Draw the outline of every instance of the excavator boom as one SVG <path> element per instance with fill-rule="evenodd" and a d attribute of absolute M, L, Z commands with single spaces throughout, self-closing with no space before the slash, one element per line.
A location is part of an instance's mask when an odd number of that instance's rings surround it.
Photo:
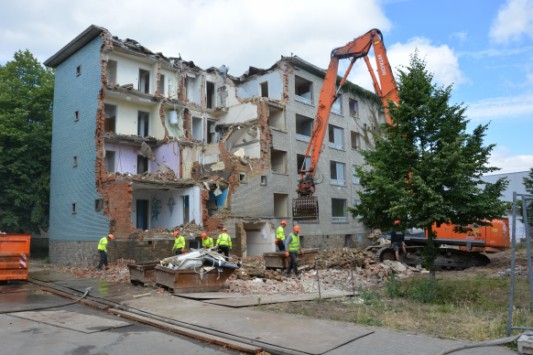
<path fill-rule="evenodd" d="M 357 59 L 363 58 L 371 75 L 376 93 L 381 99 L 386 111 L 386 118 L 388 123 L 392 125 L 387 108 L 390 102 L 398 104 L 398 92 L 387 56 L 381 32 L 377 29 L 372 29 L 365 34 L 355 39 L 344 46 L 334 49 L 331 53 L 331 59 L 324 80 L 319 99 L 317 112 L 314 123 L 313 130 L 304 157 L 304 162 L 309 161 L 308 169 L 303 168 L 299 170 L 300 177 L 297 190 L 298 197 L 293 200 L 293 218 L 297 220 L 318 220 L 319 213 L 318 200 L 314 195 L 315 189 L 314 177 L 318 169 L 318 164 L 324 140 L 328 127 L 328 122 L 332 106 L 339 96 L 350 72 Z M 350 63 L 343 77 L 337 85 L 339 63 L 341 59 L 351 59 Z M 373 48 L 377 67 L 377 77 L 367 56 L 371 48 Z"/>

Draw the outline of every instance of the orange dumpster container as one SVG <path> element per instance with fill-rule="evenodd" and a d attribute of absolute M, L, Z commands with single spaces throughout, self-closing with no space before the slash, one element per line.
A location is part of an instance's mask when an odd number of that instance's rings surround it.
<path fill-rule="evenodd" d="M 30 244 L 31 234 L 0 234 L 0 281 L 7 280 L 27 280 L 28 278 Z"/>

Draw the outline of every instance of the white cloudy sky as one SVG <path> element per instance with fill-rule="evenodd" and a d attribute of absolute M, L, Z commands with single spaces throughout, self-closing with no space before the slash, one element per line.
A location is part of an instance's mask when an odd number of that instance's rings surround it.
<path fill-rule="evenodd" d="M 417 0 L 272 0 L 268 1 L 244 0 L 154 0 L 150 2 L 137 0 L 100 0 L 84 1 L 62 0 L 17 0 L 3 3 L 0 15 L 0 65 L 12 59 L 15 51 L 29 49 L 42 63 L 91 24 L 104 27 L 120 39 L 132 38 L 151 50 L 172 57 L 181 56 L 204 68 L 226 64 L 234 77 L 244 73 L 249 66 L 268 68 L 284 55 L 294 54 L 321 67 L 328 67 L 330 49 L 341 46 L 373 28 L 383 31 L 389 59 L 393 68 L 408 64 L 409 56 L 417 49 L 426 61 L 428 70 L 433 73 L 436 83 L 453 86 L 453 103 L 464 103 L 472 126 L 490 123 L 485 144 L 497 144 L 490 161 L 504 172 L 526 171 L 533 167 L 533 66 L 533 0 L 455 0 L 439 1 Z M 372 90 L 370 78 L 363 63 L 358 63 L 350 80 Z"/>

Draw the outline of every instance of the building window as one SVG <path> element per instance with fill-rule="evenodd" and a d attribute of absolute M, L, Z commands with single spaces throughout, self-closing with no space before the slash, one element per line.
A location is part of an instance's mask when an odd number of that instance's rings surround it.
<path fill-rule="evenodd" d="M 138 90 L 143 93 L 147 93 L 146 94 L 150 93 L 150 72 L 146 70 L 140 69 L 139 72 L 139 77 Z"/>
<path fill-rule="evenodd" d="M 117 62 L 113 60 L 108 60 L 106 69 L 107 81 L 107 85 L 116 85 L 117 83 Z"/>
<path fill-rule="evenodd" d="M 109 133 L 115 133 L 116 127 L 117 106 L 108 104 L 105 104 L 104 107 L 105 115 L 104 128 L 104 132 Z"/>
<path fill-rule="evenodd" d="M 295 98 L 297 101 L 311 105 L 313 105 L 313 99 L 312 90 L 313 86 L 311 81 L 305 79 L 297 76 L 295 76 Z"/>
<path fill-rule="evenodd" d="M 150 115 L 148 112 L 138 111 L 138 135 L 142 137 L 146 137 L 149 136 L 149 121 Z"/>
<path fill-rule="evenodd" d="M 207 81 L 206 84 L 206 107 L 209 109 L 214 109 L 216 106 L 215 87 L 215 84 L 212 82 Z"/>
<path fill-rule="evenodd" d="M 335 101 L 334 101 L 332 106 L 331 108 L 331 112 L 340 115 L 342 115 L 342 96 L 339 95 Z"/>
<path fill-rule="evenodd" d="M 274 203 L 274 216 L 279 218 L 283 218 L 289 216 L 288 204 L 289 198 L 287 194 L 278 194 L 274 193 L 273 195 Z"/>
<path fill-rule="evenodd" d="M 260 84 L 260 96 L 263 97 L 267 97 L 269 96 L 268 83 L 269 82 L 264 82 Z"/>
<path fill-rule="evenodd" d="M 74 113 L 74 118 L 75 122 L 79 121 L 79 110 L 76 110 Z"/>
<path fill-rule="evenodd" d="M 349 101 L 349 114 L 352 116 L 357 117 L 359 116 L 359 112 L 358 101 L 352 98 L 350 98 Z"/>
<path fill-rule="evenodd" d="M 302 154 L 298 154 L 297 157 L 297 172 L 299 173 L 301 169 L 306 170 L 308 170 L 310 165 L 310 157 L 304 158 L 306 157 Z"/>
<path fill-rule="evenodd" d="M 270 127 L 285 131 L 286 129 L 285 110 L 270 110 L 270 113 L 268 121 Z"/>
<path fill-rule="evenodd" d="M 78 158 L 77 156 L 73 156 L 72 162 L 72 166 L 75 167 L 79 166 L 78 165 Z"/>
<path fill-rule="evenodd" d="M 332 185 L 338 185 L 343 186 L 346 184 L 345 177 L 345 164 L 340 162 L 332 161 L 330 161 L 330 181 Z"/>
<path fill-rule="evenodd" d="M 71 204 L 71 212 L 72 214 L 76 214 L 77 212 L 77 203 L 75 202 Z"/>
<path fill-rule="evenodd" d="M 216 129 L 216 125 L 215 121 L 209 120 L 207 120 L 207 141 L 205 141 L 209 144 L 211 143 L 215 143 L 218 141 L 217 136 Z"/>
<path fill-rule="evenodd" d="M 271 162 L 272 172 L 283 174 L 287 174 L 287 152 L 278 150 L 271 149 Z"/>
<path fill-rule="evenodd" d="M 202 118 L 197 117 L 193 117 L 192 120 L 192 135 L 196 140 L 203 141 L 204 139 L 203 125 L 203 121 Z"/>
<path fill-rule="evenodd" d="M 296 139 L 307 142 L 309 142 L 312 133 L 314 121 L 313 119 L 308 117 L 296 114 Z"/>
<path fill-rule="evenodd" d="M 346 205 L 347 201 L 346 199 L 341 199 L 333 198 L 332 201 L 332 223 L 347 223 L 348 221 L 347 213 L 347 209 Z"/>
<path fill-rule="evenodd" d="M 329 146 L 332 148 L 340 150 L 344 150 L 344 129 L 331 125 L 330 124 L 328 128 L 329 138 Z"/>
<path fill-rule="evenodd" d="M 360 149 L 361 147 L 361 134 L 353 131 L 351 131 L 351 148 L 354 150 Z"/>
<path fill-rule="evenodd" d="M 96 199 L 95 202 L 95 211 L 97 211 L 97 212 L 102 210 L 103 208 L 103 199 Z"/>
<path fill-rule="evenodd" d="M 109 173 L 114 173 L 115 171 L 115 152 L 106 150 L 105 153 L 104 163 L 106 168 L 106 171 Z"/>
<path fill-rule="evenodd" d="M 267 176 L 263 175 L 260 178 L 260 185 L 263 186 L 267 186 Z"/>
<path fill-rule="evenodd" d="M 247 180 L 247 175 L 244 173 L 239 173 L 239 182 L 241 183 L 245 183 L 249 182 Z"/>
<path fill-rule="evenodd" d="M 165 96 L 165 75 L 161 74 L 160 75 L 159 82 L 158 91 L 160 95 Z"/>
<path fill-rule="evenodd" d="M 141 155 L 138 155 L 137 158 L 137 174 L 142 174 L 148 171 L 148 158 L 145 157 Z"/>
<path fill-rule="evenodd" d="M 81 71 L 82 69 L 81 65 L 80 65 L 76 67 L 76 75 L 77 77 L 81 75 Z"/>
<path fill-rule="evenodd" d="M 352 167 L 352 183 L 356 184 L 360 184 L 360 179 L 356 171 L 357 167 L 358 166 L 354 165 Z"/>

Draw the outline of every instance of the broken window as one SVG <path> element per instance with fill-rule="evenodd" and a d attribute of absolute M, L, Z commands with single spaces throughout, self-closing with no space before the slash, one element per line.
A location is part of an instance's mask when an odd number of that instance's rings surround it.
<path fill-rule="evenodd" d="M 158 90 L 160 95 L 165 96 L 165 75 L 161 74 L 160 73 L 160 77 Z"/>
<path fill-rule="evenodd" d="M 273 200 L 274 198 L 274 216 L 277 217 L 281 218 L 289 216 L 288 209 L 288 201 L 289 199 L 287 194 L 278 194 L 274 193 Z"/>
<path fill-rule="evenodd" d="M 138 135 L 142 137 L 146 137 L 149 136 L 149 120 L 150 116 L 149 112 L 139 111 L 138 112 Z"/>
<path fill-rule="evenodd" d="M 260 96 L 263 97 L 267 97 L 269 96 L 268 87 L 268 83 L 267 81 L 260 84 Z"/>
<path fill-rule="evenodd" d="M 271 151 L 271 163 L 272 171 L 276 173 L 285 174 L 287 173 L 287 152 L 273 149 Z"/>
<path fill-rule="evenodd" d="M 356 99 L 350 98 L 349 101 L 349 113 L 351 116 L 358 117 L 359 108 L 358 106 L 358 102 Z"/>
<path fill-rule="evenodd" d="M 117 110 L 117 106 L 108 104 L 105 104 L 104 107 L 105 120 L 104 123 L 104 132 L 109 133 L 116 133 L 116 122 Z"/>
<path fill-rule="evenodd" d="M 263 175 L 261 175 L 260 180 L 260 185 L 263 186 L 267 186 L 267 176 Z"/>
<path fill-rule="evenodd" d="M 331 125 L 329 125 L 328 130 L 329 142 L 329 146 L 335 149 L 342 150 L 344 150 L 344 129 Z"/>
<path fill-rule="evenodd" d="M 342 96 L 339 95 L 335 101 L 334 101 L 332 106 L 331 108 L 331 112 L 340 115 L 342 115 Z"/>
<path fill-rule="evenodd" d="M 97 211 L 97 212 L 102 210 L 103 208 L 103 199 L 96 199 L 95 202 L 95 211 Z"/>
<path fill-rule="evenodd" d="M 75 167 L 79 166 L 78 165 L 78 158 L 77 156 L 73 156 L 72 162 L 72 166 Z"/>
<path fill-rule="evenodd" d="M 71 204 L 71 210 L 72 214 L 76 214 L 77 212 L 77 203 L 75 202 Z"/>
<path fill-rule="evenodd" d="M 136 200 L 136 228 L 143 230 L 148 230 L 149 226 L 149 201 L 144 199 L 140 199 Z"/>
<path fill-rule="evenodd" d="M 139 78 L 138 89 L 140 92 L 148 94 L 150 91 L 150 72 L 146 70 L 140 69 L 139 72 Z"/>
<path fill-rule="evenodd" d="M 183 224 L 189 223 L 190 219 L 189 217 L 190 215 L 190 210 L 189 195 L 184 195 L 186 196 L 182 196 L 183 212 Z"/>
<path fill-rule="evenodd" d="M 137 158 L 137 174 L 142 174 L 148 171 L 148 158 L 145 157 L 141 155 L 138 155 Z"/>
<path fill-rule="evenodd" d="M 361 147 L 361 137 L 360 133 L 352 131 L 351 132 L 351 148 L 354 150 L 360 149 Z"/>
<path fill-rule="evenodd" d="M 304 158 L 306 157 L 302 154 L 298 154 L 297 157 L 297 173 L 298 171 L 298 174 L 301 169 L 308 170 L 310 165 L 310 157 Z"/>
<path fill-rule="evenodd" d="M 280 130 L 286 130 L 285 111 L 283 110 L 269 110 L 270 112 L 269 116 L 268 121 L 270 127 L 279 129 Z"/>
<path fill-rule="evenodd" d="M 345 164 L 340 162 L 332 161 L 330 161 L 330 172 L 331 184 L 334 185 L 339 185 L 344 186 L 346 182 L 345 179 Z"/>
<path fill-rule="evenodd" d="M 105 153 L 104 164 L 107 172 L 110 173 L 114 173 L 115 171 L 115 152 L 106 150 Z"/>
<path fill-rule="evenodd" d="M 304 142 L 309 142 L 312 133 L 314 121 L 313 119 L 308 117 L 296 114 L 296 138 L 299 140 L 306 141 Z"/>
<path fill-rule="evenodd" d="M 117 62 L 113 60 L 108 60 L 106 70 L 107 84 L 109 85 L 113 85 L 117 84 Z"/>
<path fill-rule="evenodd" d="M 347 208 L 346 206 L 347 200 L 345 199 L 332 198 L 332 223 L 344 223 L 348 222 L 347 213 Z"/>
<path fill-rule="evenodd" d="M 207 142 L 208 144 L 212 143 L 216 143 L 218 141 L 217 136 L 216 130 L 215 129 L 216 125 L 214 121 L 211 120 L 207 120 L 207 133 L 208 131 L 207 138 Z"/>
<path fill-rule="evenodd" d="M 312 87 L 312 82 L 301 77 L 295 76 L 295 98 L 297 101 L 312 105 L 313 103 Z"/>
<path fill-rule="evenodd" d="M 193 117 L 192 122 L 192 136 L 197 140 L 203 141 L 204 140 L 203 127 L 203 122 L 202 118 L 197 117 Z"/>
<path fill-rule="evenodd" d="M 215 88 L 215 84 L 212 82 L 206 81 L 206 107 L 209 109 L 213 109 L 216 107 Z"/>
<path fill-rule="evenodd" d="M 77 77 L 81 75 L 81 69 L 82 69 L 81 65 L 80 65 L 76 67 L 76 75 Z"/>
<path fill-rule="evenodd" d="M 244 173 L 239 173 L 239 182 L 242 183 L 248 183 L 247 175 Z"/>
<path fill-rule="evenodd" d="M 79 110 L 76 110 L 74 114 L 74 118 L 75 122 L 79 121 Z"/>

